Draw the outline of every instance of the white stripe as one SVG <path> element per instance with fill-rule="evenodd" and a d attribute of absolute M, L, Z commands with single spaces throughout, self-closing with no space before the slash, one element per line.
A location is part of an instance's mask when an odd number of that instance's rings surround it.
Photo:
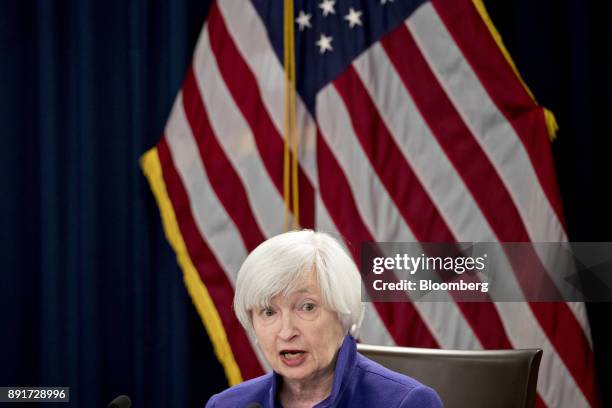
<path fill-rule="evenodd" d="M 264 25 L 250 1 L 218 0 L 217 3 L 222 16 L 238 50 L 256 78 L 259 89 L 266 109 L 279 134 L 283 136 L 285 107 L 284 100 L 285 91 L 284 84 L 284 71 L 271 45 Z M 298 157 L 300 163 L 313 186 L 317 187 L 316 149 L 316 125 L 298 95 L 297 102 L 297 127 L 299 140 Z"/>
<path fill-rule="evenodd" d="M 414 242 L 415 238 L 375 173 L 357 140 L 352 127 L 349 115 L 341 98 L 333 86 L 329 85 L 320 92 L 317 98 L 317 114 L 322 135 L 341 167 L 352 190 L 356 205 L 361 217 L 376 241 Z M 480 346 L 471 328 L 448 294 L 444 294 L 447 302 L 415 302 L 414 305 L 422 316 L 424 321 L 440 345 L 444 347 L 450 346 L 476 348 Z M 452 340 L 458 344 L 449 344 Z M 446 311 L 440 314 L 441 308 Z"/>
<path fill-rule="evenodd" d="M 201 235 L 228 276 L 230 282 L 234 287 L 237 273 L 243 261 L 247 257 L 247 252 L 233 222 L 218 199 L 209 183 L 207 175 L 199 156 L 198 148 L 184 113 L 181 92 L 176 99 L 166 127 L 166 138 L 171 155 L 177 171 L 186 190 L 196 225 Z M 255 340 L 249 335 L 251 346 L 255 352 L 261 365 L 265 369 L 270 369 L 267 361 L 257 346 Z"/>
<path fill-rule="evenodd" d="M 468 127 L 503 181 L 519 212 L 531 241 L 536 242 L 550 242 L 567 241 L 567 237 L 563 228 L 543 191 L 531 162 L 518 135 L 493 102 L 448 32 L 430 2 L 424 4 L 409 17 L 406 24 L 434 74 Z M 570 307 L 590 341 L 590 333 L 583 307 L 575 305 Z M 553 280 L 559 282 L 551 267 L 551 260 L 543 253 L 538 251 L 539 256 Z"/>
<path fill-rule="evenodd" d="M 365 303 L 363 324 L 360 333 L 359 337 L 362 342 L 366 344 L 389 346 L 395 346 L 396 344 L 385 325 L 381 319 L 373 303 L 369 302 Z"/>
<path fill-rule="evenodd" d="M 215 137 L 223 149 L 228 159 L 232 164 L 239 176 L 245 189 L 257 223 L 264 235 L 269 237 L 283 232 L 284 228 L 283 224 L 284 202 L 279 192 L 273 184 L 269 176 L 258 151 L 253 133 L 236 104 L 223 79 L 219 70 L 216 58 L 212 51 L 209 40 L 208 24 L 202 34 L 195 52 L 194 65 L 195 76 L 214 135 L 207 135 L 207 137 Z"/>
<path fill-rule="evenodd" d="M 570 309 L 576 317 L 585 334 L 586 339 L 590 346 L 591 350 L 593 350 L 593 346 L 591 332 L 588 318 L 585 303 L 579 302 L 567 302 L 567 304 Z"/>

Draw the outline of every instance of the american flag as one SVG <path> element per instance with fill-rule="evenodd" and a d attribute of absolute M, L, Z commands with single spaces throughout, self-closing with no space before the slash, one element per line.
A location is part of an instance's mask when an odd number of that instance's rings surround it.
<path fill-rule="evenodd" d="M 373 241 L 426 242 L 520 241 L 551 242 L 567 240 L 549 141 L 550 116 L 534 99 L 518 75 L 479 0 L 295 0 L 294 7 L 297 108 L 299 209 L 301 227 L 327 231 L 342 237 L 356 258 L 360 243 Z M 283 166 L 285 94 L 283 59 L 283 6 L 279 0 L 218 0 L 213 4 L 203 28 L 192 61 L 159 143 L 142 157 L 142 165 L 159 204 L 166 233 L 184 272 L 186 285 L 199 312 L 231 384 L 260 375 L 270 367 L 238 322 L 231 308 L 236 274 L 243 260 L 261 241 L 284 231 Z M 544 351 L 537 388 L 537 406 L 574 407 L 597 406 L 592 345 L 583 303 L 460 303 L 450 300 L 444 303 L 368 303 L 360 340 L 366 343 L 466 349 L 489 349 L 539 347 Z M 544 271 L 552 261 L 540 255 Z M 516 277 L 506 279 L 519 285 Z"/>

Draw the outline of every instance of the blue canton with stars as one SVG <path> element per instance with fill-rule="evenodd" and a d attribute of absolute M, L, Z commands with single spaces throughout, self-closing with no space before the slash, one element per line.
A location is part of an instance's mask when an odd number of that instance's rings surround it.
<path fill-rule="evenodd" d="M 314 115 L 315 100 L 318 92 L 331 81 L 335 79 L 354 59 L 382 37 L 403 22 L 425 0 L 294 0 L 294 18 L 297 89 L 310 112 Z M 266 27 L 268 35 L 281 64 L 283 60 L 283 2 L 279 0 L 251 0 Z"/>

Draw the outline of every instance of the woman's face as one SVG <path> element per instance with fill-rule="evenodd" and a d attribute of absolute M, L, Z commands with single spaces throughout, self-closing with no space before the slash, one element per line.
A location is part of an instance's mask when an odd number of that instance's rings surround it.
<path fill-rule="evenodd" d="M 313 380 L 333 371 L 333 364 L 335 356 L 343 340 L 344 334 L 336 313 L 332 311 L 323 305 L 323 300 L 314 271 L 292 292 L 286 296 L 278 295 L 272 298 L 269 307 L 260 310 L 256 309 L 251 310 L 254 329 L 260 346 L 272 368 L 286 379 L 297 380 Z"/>

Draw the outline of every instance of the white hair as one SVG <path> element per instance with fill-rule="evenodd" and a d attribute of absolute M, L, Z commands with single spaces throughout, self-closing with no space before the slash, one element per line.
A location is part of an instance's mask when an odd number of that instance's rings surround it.
<path fill-rule="evenodd" d="M 287 295 L 305 278 L 305 274 L 314 270 L 321 290 L 324 304 L 337 314 L 344 331 L 356 337 L 359 331 L 363 317 L 363 306 L 361 302 L 361 289 L 360 276 L 356 265 L 336 239 L 326 233 L 309 230 L 287 232 L 273 237 L 263 242 L 249 254 L 238 272 L 234 300 L 234 308 L 239 321 L 246 330 L 252 331 L 251 309 L 269 306 L 270 299 L 278 294 Z"/>

